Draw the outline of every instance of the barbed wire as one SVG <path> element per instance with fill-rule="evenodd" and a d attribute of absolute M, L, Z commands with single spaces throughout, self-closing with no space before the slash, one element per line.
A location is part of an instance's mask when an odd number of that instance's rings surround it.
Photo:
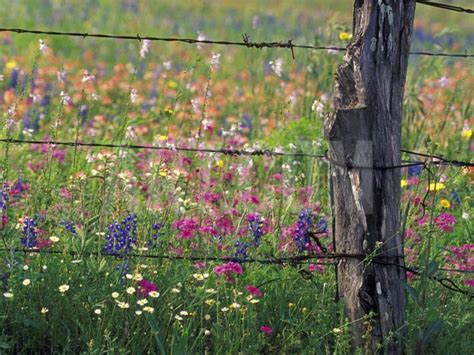
<path fill-rule="evenodd" d="M 362 166 L 340 163 L 329 157 L 327 153 L 323 154 L 295 153 L 287 153 L 270 149 L 257 149 L 249 148 L 245 149 L 215 148 L 197 148 L 187 147 L 165 146 L 126 144 L 98 143 L 97 142 L 91 143 L 75 141 L 39 140 L 34 140 L 7 138 L 2 138 L 0 143 L 15 144 L 27 144 L 78 147 L 93 147 L 117 149 L 126 149 L 139 150 L 143 149 L 165 151 L 172 151 L 220 154 L 231 156 L 256 156 L 279 157 L 306 158 L 320 159 L 334 165 L 348 169 L 371 170 L 389 170 L 398 169 L 416 166 L 424 166 L 428 164 L 437 165 L 447 165 L 461 167 L 473 167 L 474 163 L 464 161 L 452 160 L 446 159 L 438 155 L 433 155 L 402 149 L 400 152 L 423 157 L 429 159 L 425 161 L 406 161 L 402 164 L 387 166 Z"/>
<path fill-rule="evenodd" d="M 167 42 L 179 42 L 189 44 L 199 44 L 233 46 L 239 46 L 258 49 L 269 48 L 275 48 L 290 49 L 293 59 L 295 58 L 294 49 L 326 50 L 329 51 L 345 51 L 346 47 L 341 47 L 330 45 L 306 45 L 293 43 L 292 38 L 286 41 L 270 42 L 251 42 L 248 34 L 244 33 L 242 41 L 213 40 L 203 39 L 184 38 L 172 37 L 163 37 L 135 34 L 137 35 L 124 35 L 97 33 L 81 32 L 50 31 L 19 28 L 0 28 L 0 32 L 10 32 L 20 34 L 47 35 L 52 36 L 66 36 L 71 37 L 112 39 L 135 40 L 141 41 L 143 40 Z M 430 56 L 439 57 L 468 58 L 474 58 L 474 54 L 462 53 L 449 53 L 437 52 L 418 51 L 409 53 L 413 55 Z"/>
<path fill-rule="evenodd" d="M 75 147 L 95 147 L 117 149 L 125 149 L 140 150 L 144 149 L 164 151 L 175 151 L 201 153 L 205 153 L 222 154 L 232 156 L 272 156 L 276 157 L 283 156 L 296 158 L 297 157 L 306 157 L 318 159 L 324 159 L 325 155 L 310 154 L 304 153 L 286 153 L 269 149 L 257 149 L 249 148 L 245 149 L 207 148 L 178 147 L 174 146 L 161 146 L 147 145 L 125 144 L 99 143 L 92 143 L 68 141 L 44 140 L 30 140 L 5 138 L 7 139 L 0 139 L 0 142 L 14 144 L 26 144 L 51 145 Z"/>
<path fill-rule="evenodd" d="M 445 10 L 449 10 L 452 11 L 465 13 L 472 14 L 474 13 L 473 9 L 464 8 L 462 7 L 449 4 L 423 0 L 417 0 L 418 3 L 438 8 Z"/>
<path fill-rule="evenodd" d="M 411 267 L 385 260 L 404 258 L 404 255 L 386 255 L 380 254 L 376 255 L 341 253 L 329 253 L 302 255 L 289 257 L 253 258 L 218 257 L 165 255 L 130 253 L 124 254 L 104 252 L 93 252 L 81 253 L 72 251 L 60 250 L 38 249 L 0 248 L 0 252 L 8 252 L 13 253 L 20 252 L 26 254 L 42 254 L 67 255 L 80 258 L 89 257 L 113 257 L 121 259 L 139 258 L 167 260 L 172 261 L 201 261 L 224 262 L 236 262 L 240 264 L 249 263 L 254 263 L 270 265 L 281 265 L 296 266 L 308 262 L 321 265 L 335 265 L 335 263 L 325 262 L 318 262 L 317 259 L 331 259 L 336 260 L 351 259 L 356 259 L 379 265 L 392 266 L 399 268 L 418 276 L 422 276 L 423 272 Z M 429 279 L 433 280 L 449 290 L 455 292 L 474 298 L 474 293 L 461 288 L 456 282 L 448 278 L 430 274 Z M 455 269 L 447 269 L 451 272 L 467 272 L 467 270 Z"/>

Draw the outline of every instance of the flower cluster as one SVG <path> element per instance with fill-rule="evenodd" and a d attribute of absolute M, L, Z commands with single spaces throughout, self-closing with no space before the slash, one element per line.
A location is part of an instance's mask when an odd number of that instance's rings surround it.
<path fill-rule="evenodd" d="M 447 213 L 442 213 L 434 219 L 434 222 L 437 227 L 441 230 L 445 232 L 452 232 L 453 228 L 457 221 L 455 217 Z"/>
<path fill-rule="evenodd" d="M 317 216 L 313 214 L 311 209 L 302 209 L 299 214 L 294 233 L 293 239 L 295 243 L 298 252 L 300 253 L 306 250 L 310 249 L 311 245 L 310 236 L 311 233 L 319 234 L 323 234 L 327 233 L 327 229 L 328 227 L 326 218 L 324 216 L 319 218 L 319 219 L 315 224 L 315 220 L 317 220 Z"/>
<path fill-rule="evenodd" d="M 258 247 L 260 244 L 260 240 L 264 233 L 263 225 L 264 219 L 257 213 L 252 213 L 247 216 L 247 220 L 249 224 L 248 228 L 249 232 L 252 237 L 252 241 L 248 242 L 236 241 L 235 245 L 237 249 L 235 254 L 235 258 L 236 257 L 248 258 L 247 249 L 252 246 Z"/>
<path fill-rule="evenodd" d="M 238 263 L 234 262 L 229 262 L 218 266 L 213 269 L 214 273 L 218 275 L 223 275 L 225 276 L 227 281 L 232 283 L 235 282 L 234 275 L 241 275 L 243 272 L 242 266 Z"/>
<path fill-rule="evenodd" d="M 183 218 L 185 219 L 178 220 L 173 223 L 173 227 L 179 231 L 178 235 L 183 239 L 190 239 L 194 236 L 194 232 L 195 232 L 199 229 L 199 225 L 197 221 L 193 218 Z"/>
<path fill-rule="evenodd" d="M 112 223 L 108 228 L 108 232 L 105 238 L 106 244 L 102 251 L 107 253 L 118 254 L 122 256 L 128 254 L 136 243 L 137 229 L 137 214 L 129 214 L 122 220 L 120 224 L 116 222 Z"/>
<path fill-rule="evenodd" d="M 35 220 L 31 218 L 27 217 L 23 219 L 23 226 L 22 230 L 23 238 L 21 239 L 21 243 L 24 247 L 29 248 L 33 248 L 36 246 L 37 242 L 37 226 Z"/>

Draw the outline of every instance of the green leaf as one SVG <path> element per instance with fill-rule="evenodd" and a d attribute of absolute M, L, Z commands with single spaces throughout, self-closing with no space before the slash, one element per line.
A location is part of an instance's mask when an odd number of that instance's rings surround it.
<path fill-rule="evenodd" d="M 440 319 L 436 319 L 438 320 L 433 321 L 425 330 L 423 333 L 421 341 L 422 341 L 424 347 L 428 344 L 429 340 L 438 334 L 442 329 L 444 325 L 444 321 Z"/>
<path fill-rule="evenodd" d="M 434 275 L 439 269 L 439 264 L 437 262 L 433 261 L 431 261 L 428 266 L 427 271 L 427 276 L 430 277 Z"/>
<path fill-rule="evenodd" d="M 419 302 L 418 293 L 416 289 L 406 283 L 405 282 L 404 286 L 406 290 L 411 297 L 414 301 L 417 306 L 419 306 Z"/>
<path fill-rule="evenodd" d="M 161 330 L 158 323 L 154 317 L 150 314 L 145 314 L 145 316 L 148 322 L 153 333 L 153 334 L 156 344 L 160 350 L 160 354 L 166 355 L 166 350 L 161 339 L 160 334 L 162 334 Z"/>

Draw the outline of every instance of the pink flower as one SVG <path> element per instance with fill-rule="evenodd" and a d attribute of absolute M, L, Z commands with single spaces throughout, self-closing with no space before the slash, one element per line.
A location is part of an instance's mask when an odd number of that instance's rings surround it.
<path fill-rule="evenodd" d="M 257 287 L 253 285 L 247 285 L 245 288 L 252 296 L 257 297 L 261 297 L 263 296 L 263 292 Z"/>
<path fill-rule="evenodd" d="M 54 243 L 50 240 L 39 237 L 36 239 L 36 243 L 35 248 L 38 249 L 45 249 L 51 247 L 53 244 Z"/>
<path fill-rule="evenodd" d="M 198 230 L 199 226 L 199 225 L 195 219 L 191 218 L 183 218 L 185 219 L 178 220 L 173 223 L 173 227 L 179 231 L 179 237 L 183 238 L 184 239 L 190 239 L 194 236 L 194 232 Z"/>
<path fill-rule="evenodd" d="M 206 263 L 202 261 L 199 261 L 195 263 L 194 266 L 195 268 L 200 269 L 204 268 L 206 265 Z"/>
<path fill-rule="evenodd" d="M 451 232 L 453 231 L 453 227 L 456 223 L 457 221 L 455 217 L 447 213 L 442 213 L 434 219 L 434 222 L 436 226 L 440 229 L 445 232 Z"/>
<path fill-rule="evenodd" d="M 153 291 L 157 291 L 157 286 L 151 282 L 145 279 L 143 279 L 138 282 L 138 286 L 137 295 L 141 297 L 145 297 L 149 295 L 149 293 Z"/>
<path fill-rule="evenodd" d="M 226 277 L 227 281 L 233 283 L 235 280 L 233 276 L 233 274 L 239 275 L 242 274 L 243 270 L 241 265 L 235 262 L 229 262 L 218 266 L 213 269 L 214 273 L 218 275 L 223 275 Z"/>
<path fill-rule="evenodd" d="M 474 287 L 474 279 L 468 279 L 470 280 L 465 280 L 464 283 L 465 285 L 470 287 Z"/>
<path fill-rule="evenodd" d="M 322 265 L 314 264 L 309 264 L 307 269 L 309 273 L 310 272 L 314 272 L 317 271 L 321 273 L 325 272 L 324 271 L 324 267 Z"/>
<path fill-rule="evenodd" d="M 260 331 L 264 333 L 269 336 L 271 336 L 273 332 L 273 329 L 269 326 L 261 326 L 260 329 Z"/>

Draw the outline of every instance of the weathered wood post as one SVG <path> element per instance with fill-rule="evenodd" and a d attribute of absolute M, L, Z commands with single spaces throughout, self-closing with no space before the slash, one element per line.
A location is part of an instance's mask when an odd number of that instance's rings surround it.
<path fill-rule="evenodd" d="M 381 351 L 392 354 L 402 354 L 402 339 L 405 323 L 404 270 L 388 263 L 403 265 L 403 241 L 400 232 L 400 184 L 401 172 L 399 168 L 383 169 L 377 168 L 400 165 L 401 158 L 401 130 L 403 98 L 415 8 L 415 0 L 354 0 L 353 38 L 346 51 L 343 64 L 338 67 L 335 80 L 334 101 L 335 113 L 327 117 L 325 124 L 325 133 L 330 145 L 329 157 L 332 162 L 330 176 L 335 234 L 335 248 L 338 253 L 384 255 L 377 258 L 345 258 L 339 262 L 337 269 L 339 298 L 345 303 L 347 315 L 352 324 L 353 346 L 365 348 L 370 353 Z"/>

